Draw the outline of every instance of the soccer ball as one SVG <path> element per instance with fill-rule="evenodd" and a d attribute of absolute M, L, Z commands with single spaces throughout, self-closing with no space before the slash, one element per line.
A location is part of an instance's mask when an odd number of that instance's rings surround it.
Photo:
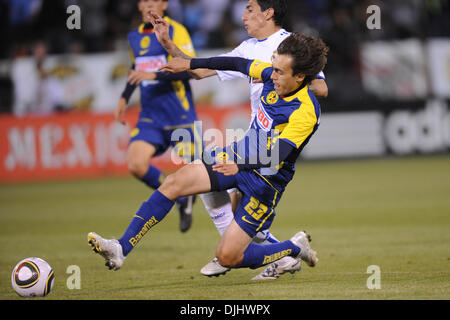
<path fill-rule="evenodd" d="M 11 276 L 12 286 L 19 296 L 24 297 L 43 297 L 50 293 L 53 287 L 54 273 L 50 265 L 42 259 L 34 257 L 31 257 L 21 260 L 14 268 Z"/>

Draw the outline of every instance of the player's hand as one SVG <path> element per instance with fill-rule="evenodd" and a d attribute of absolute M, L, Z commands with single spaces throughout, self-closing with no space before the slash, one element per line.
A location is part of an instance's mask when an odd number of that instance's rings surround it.
<path fill-rule="evenodd" d="M 132 70 L 131 71 L 128 78 L 128 82 L 133 85 L 138 85 L 143 81 L 148 81 L 155 80 L 156 78 L 156 74 L 153 72 L 149 72 Z"/>
<path fill-rule="evenodd" d="M 174 58 L 165 65 L 160 68 L 159 67 L 159 71 L 175 73 L 183 72 L 189 70 L 190 68 L 190 60 L 187 60 L 182 58 L 176 57 L 178 58 Z"/>
<path fill-rule="evenodd" d="M 212 166 L 213 171 L 220 173 L 221 173 L 226 176 L 231 176 L 236 175 L 239 171 L 237 164 L 231 161 L 226 161 L 228 162 L 218 163 Z"/>
<path fill-rule="evenodd" d="M 166 45 L 170 43 L 171 39 L 170 40 L 169 29 L 169 23 L 161 17 L 156 13 L 152 11 L 151 11 L 148 16 L 149 19 L 151 23 L 154 27 L 155 34 L 159 42 L 166 48 Z"/>
<path fill-rule="evenodd" d="M 115 120 L 125 125 L 125 120 L 123 119 L 125 115 L 127 107 L 127 103 L 125 99 L 126 98 L 121 97 L 114 113 Z"/>

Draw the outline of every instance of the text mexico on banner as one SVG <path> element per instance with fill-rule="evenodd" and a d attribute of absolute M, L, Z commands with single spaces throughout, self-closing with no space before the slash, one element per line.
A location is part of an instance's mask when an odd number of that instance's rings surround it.
<path fill-rule="evenodd" d="M 127 148 L 131 130 L 133 129 L 138 118 L 138 111 L 131 111 L 127 113 L 125 126 L 115 121 L 111 114 L 69 113 L 43 117 L 25 117 L 21 118 L 8 115 L 0 116 L 0 183 L 28 181 L 36 181 L 73 178 L 128 174 L 127 163 Z M 219 132 L 237 123 L 242 127 L 248 126 L 248 105 L 239 105 L 233 108 L 224 109 L 219 112 L 213 109 L 205 108 L 199 112 L 199 118 L 202 122 L 203 130 L 210 128 L 218 128 Z M 173 170 L 182 165 L 181 159 L 174 161 L 170 151 L 160 156 L 152 159 L 152 163 L 163 170 Z"/>

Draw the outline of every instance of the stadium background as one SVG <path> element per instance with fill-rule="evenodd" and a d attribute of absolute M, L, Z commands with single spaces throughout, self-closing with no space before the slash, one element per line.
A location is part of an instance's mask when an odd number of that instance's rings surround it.
<path fill-rule="evenodd" d="M 285 29 L 321 36 L 330 47 L 329 62 L 325 70 L 329 92 L 328 98 L 321 100 L 323 114 L 321 128 L 303 154 L 304 166 L 280 210 L 287 211 L 285 220 L 278 216 L 282 236 L 289 237 L 297 208 L 296 189 L 305 192 L 301 179 L 307 177 L 318 194 L 304 194 L 308 200 L 303 218 L 312 228 L 318 224 L 318 234 L 333 243 L 337 226 L 362 241 L 356 252 L 371 242 L 368 236 L 386 232 L 385 227 L 399 227 L 385 241 L 394 252 L 389 251 L 388 256 L 394 255 L 396 234 L 409 246 L 415 244 L 411 233 L 425 231 L 428 245 L 439 243 L 430 259 L 439 261 L 429 273 L 413 264 L 419 258 L 417 251 L 407 249 L 409 256 L 393 267 L 394 281 L 404 285 L 404 291 L 395 288 L 375 296 L 359 295 L 365 284 L 347 294 L 327 288 L 330 296 L 314 291 L 313 281 L 326 277 L 334 284 L 344 265 L 334 265 L 339 271 L 311 278 L 307 288 L 315 294 L 296 295 L 293 288 L 280 287 L 281 298 L 373 297 L 378 298 L 449 298 L 449 270 L 450 118 L 448 103 L 450 95 L 450 4 L 447 0 L 343 1 L 320 0 L 292 1 Z M 51 256 L 46 244 L 39 245 L 40 233 L 36 230 L 26 237 L 18 224 L 29 219 L 43 223 L 35 215 L 42 214 L 45 221 L 54 219 L 65 206 L 62 199 L 77 204 L 68 210 L 79 224 L 92 204 L 103 201 L 109 204 L 101 209 L 99 221 L 113 208 L 108 192 L 129 203 L 117 207 L 130 212 L 147 197 L 148 190 L 128 176 L 125 158 L 127 138 L 137 116 L 139 93 L 134 94 L 126 128 L 113 122 L 112 113 L 125 83 L 129 62 L 126 33 L 140 22 L 135 2 L 126 0 L 26 0 L 16 1 L 0 0 L 0 22 L 3 33 L 0 50 L 0 202 L 3 233 L 1 251 L 3 268 L 0 292 L 8 299 L 13 296 L 6 280 L 10 268 L 25 255 L 36 255 L 21 241 L 30 240 L 45 254 Z M 169 15 L 189 28 L 198 56 L 209 56 L 230 50 L 247 38 L 240 19 L 247 1 L 169 0 Z M 199 114 L 206 128 L 246 128 L 248 121 L 248 87 L 245 81 L 220 83 L 215 79 L 191 81 Z M 66 24 L 68 18 L 67 7 L 74 4 L 81 8 L 81 30 L 68 30 Z M 381 29 L 370 30 L 367 26 L 368 5 L 378 5 L 381 10 Z M 204 214 L 197 215 L 197 232 L 204 240 L 214 232 Z M 197 275 L 194 283 L 200 286 L 197 268 L 210 257 L 204 254 L 195 258 L 200 264 L 182 271 Z M 168 153 L 156 163 L 166 169 L 174 169 Z M 184 297 L 176 290 L 163 292 L 162 298 Z M 418 289 L 407 281 L 412 277 L 419 277 L 423 288 Z M 175 227 L 161 227 L 162 231 L 176 238 Z M 209 296 L 198 293 L 190 298 L 221 298 L 213 293 Z M 350 277 L 365 277 L 365 270 L 357 269 Z M 16 252 L 9 250 L 14 238 L 20 243 Z M 384 228 L 369 230 L 363 226 L 377 223 Z M 124 223 L 117 212 L 115 231 Z M 56 229 L 41 227 L 47 238 Z M 122 188 L 133 191 L 133 197 L 123 196 Z M 41 199 L 23 204 L 23 196 Z M 60 274 L 67 261 L 60 257 Z M 68 200 L 62 190 L 76 194 Z M 38 76 L 43 69 L 50 75 L 44 78 Z M 251 299 L 260 297 L 256 294 L 241 297 Z M 167 225 L 176 224 L 175 216 Z M 90 194 L 80 196 L 83 189 Z M 53 193 L 62 198 L 54 200 Z M 205 210 L 198 203 L 197 210 Z M 74 297 L 66 292 L 63 297 Z M 91 298 L 101 298 L 92 293 Z"/>

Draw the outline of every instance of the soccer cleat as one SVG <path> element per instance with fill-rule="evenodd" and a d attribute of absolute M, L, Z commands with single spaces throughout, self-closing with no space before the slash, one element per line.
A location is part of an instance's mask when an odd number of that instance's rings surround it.
<path fill-rule="evenodd" d="M 210 277 L 214 276 L 217 277 L 231 270 L 230 268 L 227 268 L 220 265 L 217 258 L 215 258 L 212 260 L 200 270 L 201 274 Z"/>
<path fill-rule="evenodd" d="M 105 258 L 106 262 L 105 265 L 111 270 L 115 271 L 121 268 L 123 264 L 126 257 L 123 255 L 122 248 L 118 240 L 114 239 L 109 240 L 104 238 L 93 232 L 88 233 L 88 242 L 91 247 L 95 253 L 98 253 Z"/>
<path fill-rule="evenodd" d="M 256 276 L 251 279 L 254 280 L 275 280 L 279 278 L 283 274 L 287 272 L 293 274 L 296 272 L 301 270 L 301 259 L 297 259 L 287 256 L 277 261 L 272 263 L 264 270 Z"/>
<path fill-rule="evenodd" d="M 301 258 L 301 260 L 305 261 L 310 267 L 314 267 L 318 261 L 317 254 L 310 246 L 311 238 L 312 237 L 305 232 L 306 231 L 301 231 L 294 235 L 290 240 L 292 243 L 300 248 L 300 252 L 297 258 Z"/>
<path fill-rule="evenodd" d="M 179 227 L 181 232 L 185 232 L 189 230 L 192 224 L 192 211 L 193 205 L 196 199 L 196 195 L 185 197 L 185 199 L 179 202 L 177 200 L 176 204 L 178 208 L 180 215 L 180 223 Z"/>

